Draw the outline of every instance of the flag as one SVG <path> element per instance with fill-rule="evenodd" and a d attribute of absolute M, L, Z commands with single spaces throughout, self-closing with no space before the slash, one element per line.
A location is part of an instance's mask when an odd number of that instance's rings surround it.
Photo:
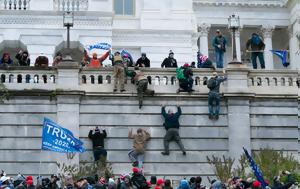
<path fill-rule="evenodd" d="M 82 152 L 86 151 L 85 150 L 83 146 L 83 142 L 78 139 L 74 137 L 72 132 L 60 126 L 51 120 L 47 118 L 44 118 L 42 137 L 42 149 L 45 150 L 53 151 L 63 153 Z"/>
<path fill-rule="evenodd" d="M 288 62 L 287 61 L 287 51 L 285 50 L 271 50 L 272 53 L 276 55 L 281 59 L 282 63 L 282 64 L 284 67 L 288 67 L 290 63 Z"/>
<path fill-rule="evenodd" d="M 121 52 L 121 55 L 124 59 L 124 55 L 127 56 L 130 61 L 130 65 L 133 65 L 133 59 L 130 53 L 127 51 L 123 49 Z"/>
<path fill-rule="evenodd" d="M 263 178 L 262 172 L 261 172 L 259 168 L 256 164 L 254 160 L 248 152 L 247 149 L 243 148 L 244 152 L 245 152 L 246 156 L 247 157 L 253 172 L 259 182 L 260 182 L 262 189 L 265 189 L 267 185 Z"/>

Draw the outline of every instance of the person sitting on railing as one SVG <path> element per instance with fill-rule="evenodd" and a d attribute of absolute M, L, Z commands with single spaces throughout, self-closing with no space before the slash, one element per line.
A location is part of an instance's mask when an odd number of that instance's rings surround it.
<path fill-rule="evenodd" d="M 182 67 L 176 69 L 177 77 L 177 78 L 179 81 L 179 90 L 178 88 L 177 93 L 182 92 L 189 92 L 195 91 L 192 89 L 194 80 L 192 77 L 193 75 L 192 68 L 188 65 L 190 64 L 185 63 Z"/>
<path fill-rule="evenodd" d="M 43 68 L 47 68 L 49 64 L 49 60 L 43 53 L 37 57 L 35 61 L 35 65 L 33 66 Z"/>
<path fill-rule="evenodd" d="M 207 57 L 209 56 L 206 56 L 199 52 L 197 52 L 197 67 L 200 68 L 213 68 L 211 69 L 215 70 L 215 68 L 212 61 Z"/>
<path fill-rule="evenodd" d="M 168 57 L 164 59 L 163 63 L 161 65 L 162 69 L 164 67 L 166 68 L 173 67 L 177 68 L 178 67 L 177 65 L 177 61 L 174 57 L 174 54 L 172 50 L 170 50 L 169 55 Z"/>
<path fill-rule="evenodd" d="M 8 53 L 3 53 L 3 55 L 0 61 L 0 66 L 5 66 L 12 65 L 13 64 L 13 60 L 10 58 L 10 54 Z"/>
<path fill-rule="evenodd" d="M 93 53 L 92 56 L 92 58 L 90 58 L 86 50 L 84 50 L 84 61 L 83 61 L 85 65 L 86 66 L 92 68 L 99 68 L 103 67 L 103 61 L 109 56 L 110 52 L 110 50 L 109 50 L 103 54 L 103 55 L 98 58 L 97 55 L 97 53 Z"/>
<path fill-rule="evenodd" d="M 137 61 L 135 65 L 135 66 L 142 67 L 150 67 L 150 60 L 147 58 L 146 53 L 142 53 L 141 56 Z"/>
<path fill-rule="evenodd" d="M 18 60 L 18 64 L 21 66 L 30 66 L 30 60 L 28 51 L 24 50 L 26 51 L 21 50 L 17 53 L 19 54 L 16 54 L 15 58 Z"/>
<path fill-rule="evenodd" d="M 210 90 L 208 96 L 209 117 L 209 119 L 216 119 L 216 121 L 219 117 L 220 103 L 220 84 L 228 78 L 226 77 L 219 77 L 217 73 L 218 72 L 213 72 L 213 77 L 211 77 L 208 81 L 207 86 L 209 89 Z M 225 74 L 225 69 L 224 72 Z"/>
<path fill-rule="evenodd" d="M 262 69 L 265 69 L 265 64 L 264 57 L 263 52 L 264 54 L 265 45 L 262 39 L 257 33 L 253 33 L 251 38 L 247 41 L 246 46 L 247 52 L 252 52 L 251 53 L 251 57 L 253 68 L 253 69 L 257 69 L 257 57 L 258 57 Z M 249 47 L 251 47 L 251 50 L 249 51 Z"/>
<path fill-rule="evenodd" d="M 136 73 L 134 79 L 137 85 L 137 90 L 139 102 L 139 109 L 140 107 L 140 110 L 143 105 L 143 98 L 144 94 L 153 96 L 155 92 L 152 90 L 148 89 L 148 80 L 145 76 L 143 71 L 139 70 L 139 67 L 135 67 Z"/>
<path fill-rule="evenodd" d="M 58 65 L 62 60 L 62 53 L 61 52 L 57 52 L 52 65 L 54 67 Z"/>

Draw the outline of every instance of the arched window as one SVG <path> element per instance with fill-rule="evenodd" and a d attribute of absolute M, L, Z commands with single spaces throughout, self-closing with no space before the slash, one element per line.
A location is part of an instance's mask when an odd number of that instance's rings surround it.
<path fill-rule="evenodd" d="M 114 0 L 114 11 L 116 15 L 134 15 L 135 9 L 135 0 Z"/>

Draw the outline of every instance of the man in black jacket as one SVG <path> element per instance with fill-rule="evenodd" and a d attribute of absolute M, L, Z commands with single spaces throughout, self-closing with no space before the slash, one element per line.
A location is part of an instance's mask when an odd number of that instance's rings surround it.
<path fill-rule="evenodd" d="M 107 154 L 107 152 L 104 147 L 104 140 L 107 136 L 105 129 L 102 129 L 102 133 L 101 133 L 99 128 L 97 126 L 93 134 L 93 130 L 90 130 L 88 137 L 92 140 L 93 145 L 93 149 L 94 157 L 95 161 L 97 161 L 102 157 L 106 158 Z"/>
<path fill-rule="evenodd" d="M 164 147 L 165 149 L 163 153 L 162 151 L 162 155 L 169 155 L 169 142 L 171 141 L 175 141 L 179 146 L 182 151 L 183 155 L 186 155 L 186 152 L 182 143 L 181 140 L 179 133 L 179 126 L 180 128 L 179 122 L 179 118 L 181 114 L 181 109 L 179 105 L 177 105 L 178 111 L 174 114 L 172 110 L 170 108 L 166 114 L 165 107 L 166 106 L 162 106 L 162 110 L 161 113 L 163 116 L 165 120 L 165 123 L 163 124 L 167 132 L 164 138 Z"/>
<path fill-rule="evenodd" d="M 150 67 L 150 60 L 147 58 L 146 53 L 142 53 L 141 56 L 137 61 L 135 65 L 135 66 L 142 67 Z"/>
<path fill-rule="evenodd" d="M 162 69 L 164 67 L 166 68 L 173 67 L 177 68 L 178 66 L 177 67 L 177 62 L 175 58 L 174 57 L 174 53 L 170 50 L 169 56 L 168 57 L 164 59 L 163 63 L 161 65 Z"/>
<path fill-rule="evenodd" d="M 273 180 L 273 184 L 274 183 L 272 187 L 270 188 L 273 189 L 287 189 L 291 187 L 295 182 L 293 177 L 290 172 L 286 171 L 283 171 L 282 174 L 283 176 L 287 176 L 287 180 L 285 184 L 282 184 L 280 181 L 280 176 L 275 176 Z"/>

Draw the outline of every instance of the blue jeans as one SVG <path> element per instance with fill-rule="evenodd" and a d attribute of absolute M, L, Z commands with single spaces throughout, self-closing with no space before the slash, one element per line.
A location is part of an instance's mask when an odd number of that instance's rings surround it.
<path fill-rule="evenodd" d="M 252 51 L 251 56 L 253 67 L 253 69 L 257 69 L 257 57 L 258 57 L 261 67 L 261 69 L 265 69 L 265 63 L 264 59 L 263 52 L 253 52 Z"/>
<path fill-rule="evenodd" d="M 213 92 L 209 92 L 208 100 L 209 114 L 209 115 L 214 116 L 215 116 L 219 115 L 220 107 L 220 97 L 219 93 Z"/>
<path fill-rule="evenodd" d="M 134 149 L 133 149 L 129 151 L 128 154 L 129 157 L 132 162 L 134 162 L 138 161 L 138 168 L 141 169 L 143 164 L 144 158 L 144 154 L 137 153 Z"/>
<path fill-rule="evenodd" d="M 220 51 L 215 51 L 216 59 L 216 64 L 217 68 L 223 68 L 223 63 L 224 65 L 223 61 L 224 63 L 224 52 Z"/>

